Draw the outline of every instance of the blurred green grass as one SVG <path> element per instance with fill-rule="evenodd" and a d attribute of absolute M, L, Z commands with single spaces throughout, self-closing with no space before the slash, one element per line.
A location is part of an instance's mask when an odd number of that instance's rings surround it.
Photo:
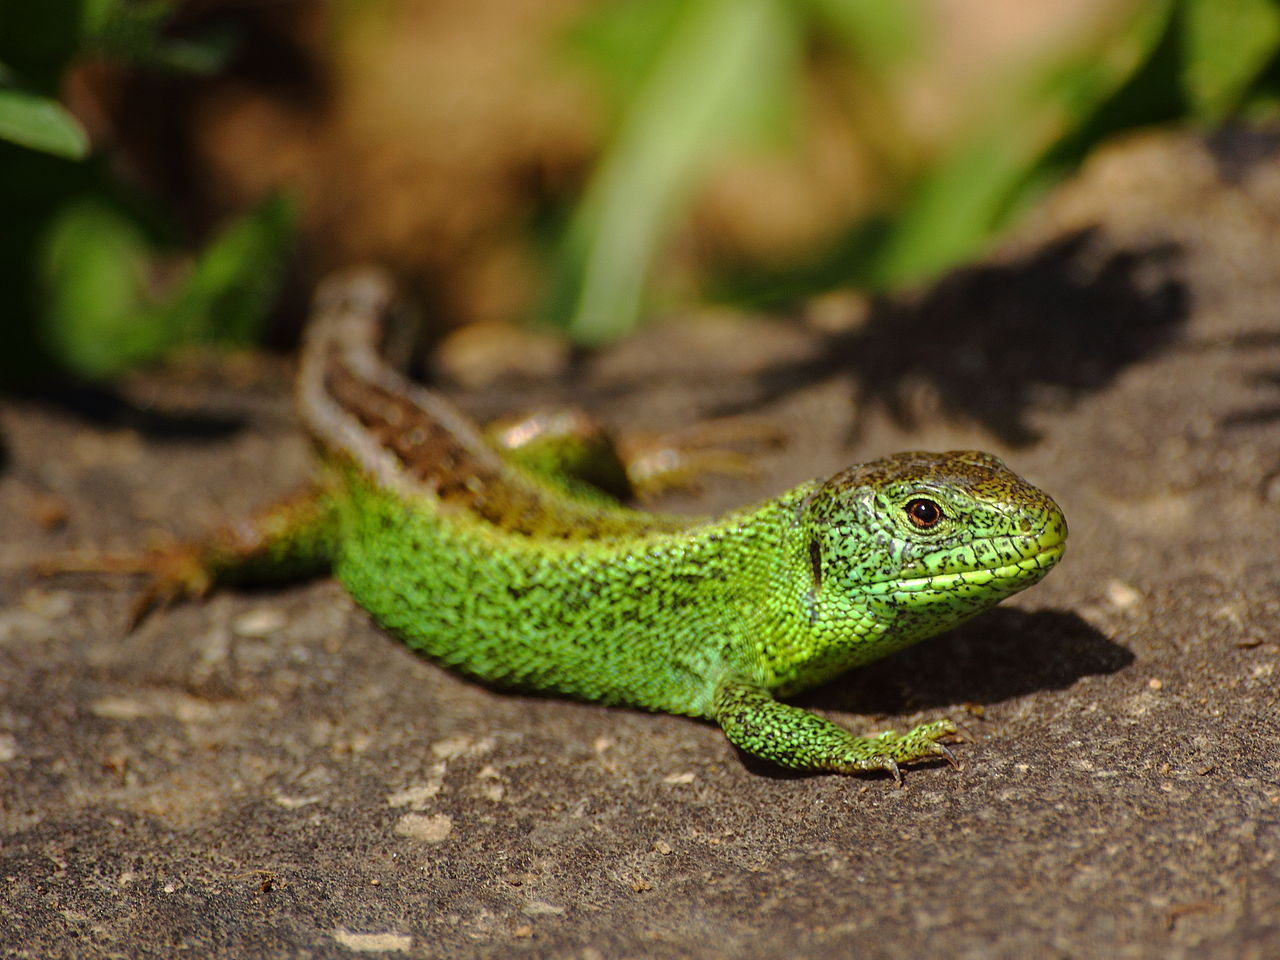
<path fill-rule="evenodd" d="M 113 169 L 109 154 L 90 154 L 89 139 L 81 124 L 57 99 L 65 74 L 76 63 L 89 58 L 107 58 L 150 70 L 216 73 L 231 50 L 231 37 L 218 30 L 197 38 L 171 39 L 165 33 L 173 7 L 167 0 L 0 0 L 0 209 L 5 212 L 0 238 L 0 283 L 7 292 L 4 350 L 0 350 L 0 383 L 21 384 L 60 373 L 91 381 L 105 380 L 192 343 L 243 345 L 256 343 L 280 280 L 293 235 L 294 210 L 288 199 L 275 195 L 193 249 L 181 239 L 176 215 L 123 180 Z"/>
<path fill-rule="evenodd" d="M 1030 65 L 1004 82 L 998 100 L 978 107 L 957 140 L 925 164 L 892 170 L 898 188 L 881 210 L 848 226 L 827 250 L 804 264 L 727 271 L 712 284 L 719 299 L 756 306 L 785 305 L 842 284 L 884 291 L 928 280 L 976 253 L 1015 215 L 1107 138 L 1124 130 L 1164 123 L 1212 125 L 1244 112 L 1271 114 L 1277 93 L 1280 6 L 1270 0 L 1158 0 L 1135 5 L 1125 23 L 1081 48 Z M 552 321 L 581 343 L 605 343 L 634 329 L 643 313 L 641 293 L 654 258 L 715 158 L 735 149 L 749 149 L 765 130 L 775 137 L 796 133 L 780 121 L 806 44 L 822 37 L 845 55 L 882 114 L 893 109 L 883 92 L 892 89 L 905 65 L 928 52 L 921 5 L 837 0 L 757 0 L 750 2 L 651 0 L 647 17 L 662 9 L 675 26 L 654 32 L 629 3 L 596 14 L 585 35 L 610 86 L 619 89 L 614 134 L 596 169 L 559 250 Z"/>
<path fill-rule="evenodd" d="M 906 73 L 931 55 L 931 28 L 922 3 L 873 0 L 624 0 L 587 8 L 565 39 L 564 52 L 587 71 L 605 108 L 606 141 L 567 215 L 557 218 L 550 238 L 543 319 L 580 344 L 597 346 L 627 335 L 653 308 L 654 269 L 707 183 L 735 155 L 794 151 L 809 133 L 800 96 L 815 49 L 837 60 L 856 81 L 861 102 L 849 117 L 873 118 L 879 129 L 860 131 L 889 189 L 876 208 L 845 223 L 826 246 L 796 263 L 721 263 L 699 282 L 702 297 L 742 306 L 787 306 L 838 286 L 887 291 L 925 282 L 979 252 L 1028 204 L 1117 132 L 1161 123 L 1210 127 L 1241 117 L 1270 119 L 1280 98 L 1280 6 L 1272 0 L 1154 0 L 1123 5 L 1109 28 L 1002 77 L 995 94 L 970 108 L 940 150 L 915 150 L 896 121 L 894 93 Z M 69 71 L 88 60 L 124 61 L 139 70 L 198 72 L 216 79 L 235 50 L 235 35 L 225 30 L 183 35 L 171 28 L 175 7 L 165 0 L 0 0 L 0 280 L 7 292 L 0 382 L 14 383 L 59 372 L 90 380 L 108 379 L 189 343 L 248 344 L 259 339 L 292 251 L 299 211 L 276 195 L 206 237 L 184 236 L 179 213 L 120 176 L 109 143 L 92 148 L 83 126 L 58 100 Z"/>

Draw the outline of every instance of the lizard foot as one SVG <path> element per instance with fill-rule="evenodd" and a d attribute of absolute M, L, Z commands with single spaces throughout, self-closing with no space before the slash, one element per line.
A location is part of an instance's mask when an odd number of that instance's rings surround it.
<path fill-rule="evenodd" d="M 901 765 L 938 756 L 958 767 L 953 751 L 940 741 L 957 733 L 957 724 L 946 718 L 917 726 L 903 735 L 891 730 L 873 736 L 859 737 L 826 719 L 795 706 L 779 702 L 759 684 L 727 678 L 717 689 L 714 701 L 715 716 L 729 740 L 745 752 L 790 768 L 851 773 L 886 770 L 901 784 Z"/>
<path fill-rule="evenodd" d="M 887 770 L 901 784 L 900 764 L 941 756 L 953 767 L 958 768 L 959 764 L 954 754 L 946 744 L 941 742 L 942 738 L 957 735 L 957 725 L 946 718 L 920 725 L 905 734 L 899 734 L 892 730 L 868 737 L 851 737 L 841 759 L 832 765 L 834 770 L 847 773 L 881 769 Z"/>
<path fill-rule="evenodd" d="M 775 424 L 760 418 L 741 416 L 706 421 L 691 427 L 660 433 L 635 432 L 619 439 L 619 453 L 625 464 L 631 487 L 639 500 L 652 500 L 665 493 L 680 490 L 699 490 L 703 479 L 710 475 L 751 475 L 756 472 L 755 455 L 763 449 L 780 447 L 785 443 L 785 435 Z"/>
<path fill-rule="evenodd" d="M 135 576 L 145 579 L 142 592 L 130 608 L 128 627 L 129 631 L 135 630 L 150 613 L 183 599 L 197 599 L 206 595 L 212 587 L 214 578 L 205 561 L 199 544 L 175 542 L 134 553 L 115 553 L 104 551 L 79 551 L 49 558 L 35 565 L 34 572 L 39 576 L 52 576 L 69 573 L 78 573 Z"/>

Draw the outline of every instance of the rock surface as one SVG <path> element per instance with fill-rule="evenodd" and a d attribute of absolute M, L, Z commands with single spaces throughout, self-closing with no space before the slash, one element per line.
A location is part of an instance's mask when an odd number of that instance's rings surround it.
<path fill-rule="evenodd" d="M 127 581 L 91 576 L 34 579 L 19 568 L 58 549 L 139 547 L 159 530 L 187 536 L 287 492 L 307 476 L 308 447 L 291 417 L 285 370 L 269 360 L 147 375 L 125 384 L 116 400 L 64 396 L 7 400 L 0 417 L 5 453 L 0 500 L 0 955 L 18 957 L 550 957 L 582 960 L 681 957 L 1272 957 L 1280 955 L 1280 174 L 1275 142 L 1161 136 L 1112 147 L 1042 206 L 1003 250 L 904 302 L 870 305 L 837 334 L 769 321 L 655 326 L 558 385 L 469 398 L 478 414 L 520 407 L 524 397 L 574 399 L 620 425 L 661 427 L 734 412 L 764 416 L 791 437 L 785 449 L 760 453 L 758 474 L 716 479 L 665 507 L 712 511 L 898 448 L 989 448 L 1060 500 L 1073 531 L 1065 562 L 1042 584 L 961 629 L 858 672 L 803 698 L 857 729 L 901 728 L 945 713 L 965 722 L 977 740 L 957 747 L 964 767 L 915 766 L 900 790 L 886 777 L 791 776 L 742 763 L 715 728 L 688 720 L 487 691 L 416 657 L 375 628 L 332 581 L 220 595 L 155 615 L 131 636 L 122 629 L 133 592 Z"/>

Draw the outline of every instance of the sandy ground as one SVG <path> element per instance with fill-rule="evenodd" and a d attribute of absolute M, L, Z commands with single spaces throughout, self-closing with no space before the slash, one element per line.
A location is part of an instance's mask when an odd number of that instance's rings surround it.
<path fill-rule="evenodd" d="M 0 417 L 5 452 L 0 497 L 0 953 L 7 957 L 544 957 L 601 960 L 629 957 L 1280 957 L 1280 275 L 1280 152 L 1274 139 L 1236 134 L 1208 144 L 1189 138 L 1150 139 L 1108 151 L 1043 206 L 1004 250 L 909 300 L 849 313 L 844 331 L 826 334 L 776 320 L 655 327 L 549 386 L 461 397 L 478 414 L 519 407 L 525 394 L 576 399 L 620 426 L 662 427 L 740 411 L 766 417 L 789 434 L 787 446 L 760 454 L 757 474 L 717 479 L 667 506 L 711 512 L 897 448 L 990 448 L 1060 500 L 1072 529 L 1067 559 L 1044 583 L 970 624 L 802 698 L 857 729 L 899 728 L 943 714 L 962 720 L 977 738 L 957 748 L 964 766 L 913 766 L 901 790 L 888 777 L 789 776 L 742 761 L 714 727 L 684 719 L 492 692 L 417 658 L 378 630 L 331 581 L 220 595 L 156 615 L 130 635 L 123 628 L 133 586 L 90 576 L 37 580 L 14 570 L 38 556 L 75 546 L 137 547 L 160 530 L 189 535 L 288 491 L 307 477 L 309 452 L 290 411 L 285 363 L 257 360 L 135 378 L 113 403 L 84 395 L 7 399 Z"/>

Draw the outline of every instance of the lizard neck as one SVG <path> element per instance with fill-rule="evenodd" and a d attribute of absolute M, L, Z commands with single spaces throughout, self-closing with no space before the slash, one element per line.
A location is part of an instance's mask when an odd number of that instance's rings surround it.
<path fill-rule="evenodd" d="M 395 301 L 389 281 L 373 273 L 354 278 L 337 278 L 318 296 L 316 313 L 304 342 L 298 380 L 297 403 L 301 418 L 326 455 L 358 470 L 371 485 L 445 515 L 456 515 L 513 536 L 557 540 L 617 540 L 685 529 L 694 521 L 685 518 L 647 514 L 604 503 L 586 503 L 570 497 L 508 463 L 487 444 L 475 427 L 443 397 L 411 382 L 390 368 L 378 353 L 384 323 Z"/>

